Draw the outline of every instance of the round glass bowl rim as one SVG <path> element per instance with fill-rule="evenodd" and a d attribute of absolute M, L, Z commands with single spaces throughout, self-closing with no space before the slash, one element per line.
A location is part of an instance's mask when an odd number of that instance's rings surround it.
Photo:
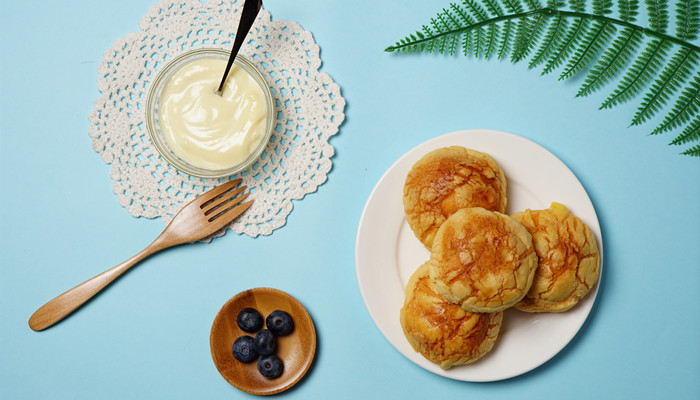
<path fill-rule="evenodd" d="M 258 83 L 264 94 L 266 105 L 266 123 L 265 134 L 256 149 L 244 161 L 229 168 L 218 170 L 212 170 L 199 167 L 190 164 L 178 157 L 170 148 L 160 133 L 157 127 L 155 113 L 156 102 L 172 75 L 188 62 L 202 58 L 218 58 L 228 60 L 231 52 L 223 49 L 209 48 L 202 48 L 188 51 L 177 56 L 171 60 L 158 72 L 148 93 L 146 103 L 146 128 L 149 136 L 158 153 L 169 163 L 178 170 L 189 175 L 201 178 L 221 178 L 233 175 L 251 166 L 261 155 L 269 142 L 274 126 L 273 122 L 274 116 L 274 105 L 270 88 L 259 69 L 250 61 L 242 55 L 237 55 L 234 64 L 244 70 Z"/>

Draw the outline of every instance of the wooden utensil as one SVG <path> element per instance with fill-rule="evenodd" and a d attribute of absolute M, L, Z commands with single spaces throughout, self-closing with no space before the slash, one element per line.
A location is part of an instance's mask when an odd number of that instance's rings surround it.
<path fill-rule="evenodd" d="M 224 379 L 240 390 L 257 395 L 270 395 L 289 389 L 302 379 L 309 369 L 315 357 L 316 345 L 316 333 L 313 321 L 307 311 L 299 301 L 289 294 L 273 288 L 254 288 L 237 294 L 223 305 L 214 320 L 210 335 L 210 345 L 213 362 Z M 235 339 L 242 335 L 255 336 L 255 333 L 246 333 L 237 326 L 237 314 L 246 307 L 255 308 L 265 319 L 272 311 L 281 310 L 290 314 L 294 321 L 294 329 L 289 335 L 277 337 L 277 354 L 284 364 L 282 373 L 278 378 L 269 379 L 262 376 L 257 369 L 256 362 L 243 363 L 235 359 L 232 353 L 232 346 Z"/>
<path fill-rule="evenodd" d="M 236 187 L 242 182 L 241 178 L 228 182 L 212 189 L 199 196 L 182 208 L 158 237 L 146 248 L 131 258 L 120 264 L 61 294 L 38 309 L 29 319 L 29 325 L 31 329 L 38 331 L 48 328 L 68 315 L 86 302 L 129 269 L 143 259 L 161 250 L 177 245 L 192 242 L 206 238 L 221 230 L 252 205 L 253 200 L 242 203 L 250 193 L 244 193 L 246 186 Z"/>

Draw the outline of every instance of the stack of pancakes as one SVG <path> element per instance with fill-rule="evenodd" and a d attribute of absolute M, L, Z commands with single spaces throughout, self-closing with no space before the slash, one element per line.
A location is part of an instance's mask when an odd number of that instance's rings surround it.
<path fill-rule="evenodd" d="M 491 350 L 499 334 L 504 310 L 511 307 L 528 312 L 563 312 L 574 306 L 596 284 L 599 274 L 600 258 L 596 240 L 591 230 L 561 204 L 554 203 L 546 210 L 526 210 L 510 216 L 505 214 L 507 181 L 501 167 L 489 154 L 454 146 L 432 151 L 415 163 L 407 176 L 404 187 L 403 200 L 407 221 L 416 236 L 431 252 L 430 259 L 415 271 L 407 284 L 405 301 L 400 313 L 400 321 L 405 335 L 414 349 L 444 369 L 473 362 Z"/>

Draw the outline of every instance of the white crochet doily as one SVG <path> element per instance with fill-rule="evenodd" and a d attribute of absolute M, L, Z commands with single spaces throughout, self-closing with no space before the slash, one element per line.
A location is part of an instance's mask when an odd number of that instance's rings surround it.
<path fill-rule="evenodd" d="M 200 47 L 231 49 L 244 0 L 202 3 L 198 0 L 177 1 L 163 1 L 153 6 L 139 24 L 140 32 L 130 34 L 114 43 L 99 66 L 98 90 L 102 93 L 89 117 L 93 147 L 111 167 L 113 190 L 122 205 L 135 217 L 161 217 L 166 225 L 181 207 L 198 195 L 224 181 L 195 178 L 179 172 L 161 157 L 151 142 L 145 126 L 145 105 L 148 91 L 158 72 L 169 60 L 182 53 Z M 271 20 L 270 13 L 262 8 L 239 53 L 254 63 L 262 72 L 271 88 L 275 104 L 276 125 L 270 142 L 259 161 L 247 170 L 226 179 L 241 177 L 249 188 L 255 201 L 251 208 L 231 224 L 230 229 L 253 237 L 270 234 L 284 224 L 293 207 L 292 201 L 316 190 L 327 178 L 334 150 L 328 139 L 336 133 L 344 118 L 345 101 L 341 95 L 339 87 L 328 74 L 319 71 L 321 64 L 319 49 L 310 33 L 294 22 Z"/>

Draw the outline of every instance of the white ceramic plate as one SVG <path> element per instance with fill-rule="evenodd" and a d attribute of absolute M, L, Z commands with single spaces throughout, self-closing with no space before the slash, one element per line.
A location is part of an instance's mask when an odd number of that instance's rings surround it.
<path fill-rule="evenodd" d="M 564 348 L 578 332 L 588 316 L 596 298 L 598 285 L 574 308 L 564 313 L 527 313 L 512 309 L 506 310 L 500 335 L 492 351 L 473 364 L 443 370 L 414 351 L 404 336 L 399 321 L 399 312 L 404 300 L 404 288 L 413 271 L 429 258 L 429 253 L 415 237 L 407 224 L 403 209 L 402 194 L 405 177 L 414 163 L 429 151 L 446 146 L 457 145 L 488 153 L 494 157 L 504 170 L 507 179 L 508 203 L 506 212 L 510 214 L 527 209 L 547 209 L 553 201 L 566 205 L 570 211 L 590 227 L 598 240 L 602 263 L 602 238 L 599 223 L 592 203 L 581 183 L 565 164 L 544 148 L 524 138 L 504 132 L 488 130 L 465 130 L 442 135 L 421 144 L 404 155 L 390 167 L 375 186 L 365 206 L 359 225 L 356 241 L 356 269 L 359 286 L 366 306 L 374 322 L 388 341 L 407 358 L 424 369 L 457 380 L 480 382 L 507 379 L 527 372 L 543 364 Z"/>

